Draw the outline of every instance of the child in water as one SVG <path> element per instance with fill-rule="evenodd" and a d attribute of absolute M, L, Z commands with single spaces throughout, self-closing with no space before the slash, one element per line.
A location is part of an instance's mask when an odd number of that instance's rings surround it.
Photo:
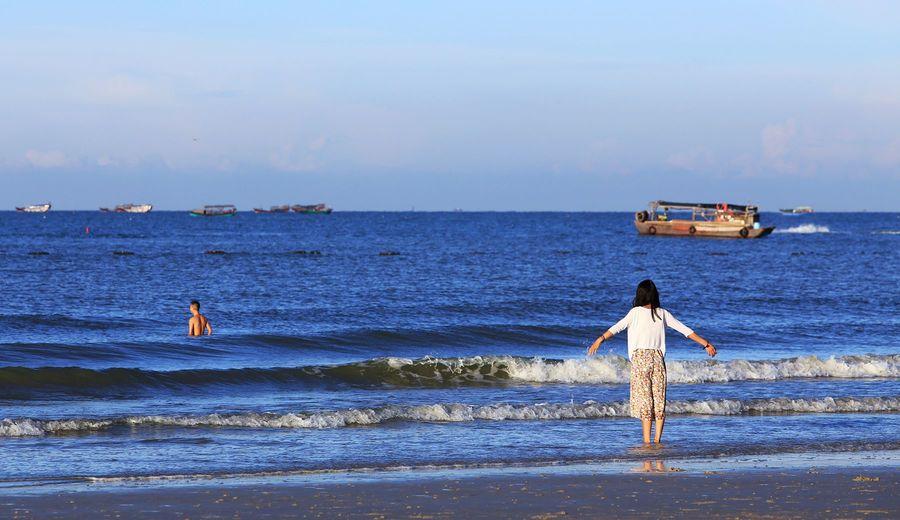
<path fill-rule="evenodd" d="M 638 285 L 632 308 L 627 315 L 601 335 L 588 350 L 588 356 L 593 355 L 604 341 L 627 328 L 628 332 L 628 354 L 631 361 L 630 384 L 630 405 L 632 417 L 642 419 L 643 443 L 650 444 L 651 422 L 654 417 L 656 424 L 655 443 L 660 444 L 665 421 L 666 388 L 665 343 L 665 327 L 670 327 L 703 346 L 708 355 L 712 357 L 716 355 L 716 348 L 708 341 L 680 322 L 667 310 L 660 308 L 659 293 L 654 283 L 649 279 L 643 281 Z"/>
<path fill-rule="evenodd" d="M 202 336 L 205 330 L 207 335 L 212 335 L 212 329 L 208 319 L 199 312 L 200 304 L 196 299 L 190 302 L 190 311 L 192 316 L 189 321 L 189 336 Z"/>

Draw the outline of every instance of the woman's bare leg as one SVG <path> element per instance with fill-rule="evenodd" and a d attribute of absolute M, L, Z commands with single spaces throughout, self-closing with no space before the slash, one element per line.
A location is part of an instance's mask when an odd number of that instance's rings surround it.
<path fill-rule="evenodd" d="M 650 444 L 651 423 L 651 419 L 641 419 L 643 432 L 643 442 L 646 444 Z"/>
<path fill-rule="evenodd" d="M 660 444 L 665 422 L 665 417 L 661 418 L 657 418 L 656 420 L 655 443 Z M 645 439 L 649 439 L 649 426 L 648 424 L 647 435 L 645 435 Z"/>

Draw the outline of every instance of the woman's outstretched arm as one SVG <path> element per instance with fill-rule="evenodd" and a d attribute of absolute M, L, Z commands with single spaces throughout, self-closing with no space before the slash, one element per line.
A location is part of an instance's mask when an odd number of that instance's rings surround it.
<path fill-rule="evenodd" d="M 590 356 L 594 355 L 601 344 L 606 340 L 614 336 L 614 334 L 609 330 L 608 330 L 597 338 L 587 351 L 587 355 Z"/>

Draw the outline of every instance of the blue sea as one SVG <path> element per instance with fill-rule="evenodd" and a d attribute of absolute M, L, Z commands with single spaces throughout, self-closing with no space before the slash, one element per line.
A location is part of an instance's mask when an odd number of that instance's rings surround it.
<path fill-rule="evenodd" d="M 638 236 L 629 213 L 387 213 L 339 212 L 329 215 L 240 213 L 232 218 L 192 218 L 183 211 L 138 215 L 54 211 L 43 215 L 0 212 L 0 483 L 15 485 L 209 475 L 258 475 L 342 470 L 558 464 L 640 458 L 640 423 L 628 416 L 628 372 L 625 333 L 603 346 L 602 355 L 587 360 L 584 352 L 594 338 L 628 311 L 637 282 L 651 277 L 661 290 L 662 305 L 720 349 L 712 360 L 694 343 L 671 331 L 668 337 L 669 416 L 662 455 L 687 458 L 830 451 L 900 450 L 900 261 L 900 215 L 893 213 L 822 213 L 800 216 L 763 213 L 762 224 L 778 226 L 774 234 L 756 241 Z M 211 337 L 187 338 L 188 304 L 198 298 L 215 331 Z"/>

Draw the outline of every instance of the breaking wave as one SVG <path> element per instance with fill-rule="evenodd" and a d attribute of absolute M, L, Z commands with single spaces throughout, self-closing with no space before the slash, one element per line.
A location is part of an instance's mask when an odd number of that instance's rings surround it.
<path fill-rule="evenodd" d="M 775 233 L 794 233 L 801 234 L 824 233 L 830 233 L 830 229 L 826 226 L 811 224 L 805 224 L 783 229 L 776 229 Z"/>
<path fill-rule="evenodd" d="M 0 420 L 0 437 L 36 436 L 101 430 L 116 426 L 168 426 L 190 428 L 203 428 L 207 427 L 317 429 L 376 425 L 392 422 L 421 422 L 534 421 L 617 418 L 630 417 L 630 407 L 627 401 L 603 403 L 588 401 L 582 403 L 501 404 L 475 405 L 453 403 L 410 406 L 391 406 L 305 413 L 288 413 L 284 414 L 249 412 L 244 413 L 172 416 L 160 415 L 111 418 L 82 418 L 57 420 L 7 419 Z M 891 413 L 900 411 L 900 397 L 828 397 L 813 399 L 778 398 L 743 400 L 730 399 L 683 401 L 669 401 L 666 408 L 668 415 L 712 415 L 719 416 L 822 413 Z"/>
<path fill-rule="evenodd" d="M 168 371 L 156 371 L 131 368 L 116 368 L 99 370 L 73 367 L 48 367 L 40 368 L 0 367 L 0 389 L 14 395 L 31 392 L 52 391 L 80 394 L 109 390 L 138 390 L 148 388 L 195 389 L 207 386 L 259 384 L 296 385 L 346 384 L 373 387 L 386 386 L 409 387 L 464 386 L 535 383 L 550 384 L 623 384 L 629 381 L 630 363 L 625 357 L 610 354 L 588 359 L 549 359 L 507 356 L 478 356 L 466 358 L 381 358 L 347 364 L 274 368 L 201 369 Z M 666 362 L 669 382 L 688 384 L 790 379 L 797 378 L 900 378 L 900 354 L 885 355 L 855 355 L 823 358 L 810 356 L 772 360 L 670 360 Z"/>
<path fill-rule="evenodd" d="M 666 360 L 668 383 L 699 383 L 806 378 L 871 378 L 900 377 L 900 355 L 862 355 L 822 358 L 815 356 L 806 356 L 776 360 L 684 361 Z M 548 383 L 626 383 L 629 379 L 630 365 L 626 359 L 615 355 L 609 355 L 587 360 L 512 360 L 509 371 L 511 378 L 529 382 Z"/>

